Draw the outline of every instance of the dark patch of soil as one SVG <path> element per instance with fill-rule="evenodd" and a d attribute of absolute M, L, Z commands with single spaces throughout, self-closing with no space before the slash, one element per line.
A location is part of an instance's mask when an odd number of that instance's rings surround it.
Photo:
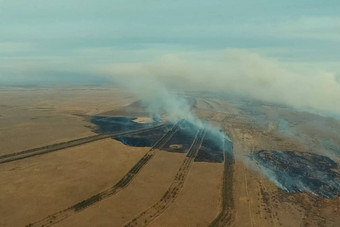
<path fill-rule="evenodd" d="M 334 198 L 340 195 L 340 174 L 335 170 L 338 170 L 338 164 L 328 157 L 306 152 L 284 151 L 281 152 L 277 151 L 270 151 L 262 150 L 252 154 L 252 158 L 255 159 L 260 166 L 264 167 L 264 171 L 267 176 L 277 184 L 280 188 L 292 193 L 301 192 L 308 192 L 317 195 L 329 198 Z"/>

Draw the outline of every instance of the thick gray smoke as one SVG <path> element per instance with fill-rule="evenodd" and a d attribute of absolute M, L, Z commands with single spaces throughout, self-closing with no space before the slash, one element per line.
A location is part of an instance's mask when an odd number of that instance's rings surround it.
<path fill-rule="evenodd" d="M 117 77 L 114 81 L 122 87 L 126 88 L 129 92 L 135 95 L 143 104 L 147 109 L 151 116 L 159 117 L 164 113 L 169 120 L 174 122 L 183 119 L 193 122 L 197 120 L 191 111 L 190 105 L 187 100 L 181 97 L 174 93 L 172 93 L 161 83 L 153 78 L 144 76 L 144 77 L 125 78 L 121 77 Z"/>
<path fill-rule="evenodd" d="M 141 63 L 112 64 L 98 70 L 110 77 L 115 76 L 121 77 L 125 79 L 152 78 L 167 87 L 172 86 L 180 87 L 186 89 L 190 89 L 210 91 L 225 91 L 248 96 L 256 99 L 286 104 L 298 108 L 318 110 L 340 115 L 340 84 L 334 72 L 321 70 L 310 71 L 307 66 L 306 70 L 293 70 L 293 68 L 272 59 L 262 57 L 258 54 L 244 50 L 226 50 L 228 51 L 210 56 L 204 57 L 205 53 L 199 53 L 188 55 L 174 54 L 162 57 L 157 60 Z M 143 89 L 152 89 L 153 83 Z"/>
<path fill-rule="evenodd" d="M 203 121 L 196 116 L 193 111 L 191 105 L 187 99 L 180 95 L 174 92 L 170 92 L 170 90 L 161 83 L 154 78 L 145 76 L 143 77 L 126 79 L 128 78 L 117 77 L 114 81 L 120 85 L 120 86 L 125 88 L 137 97 L 147 109 L 151 117 L 162 117 L 172 122 L 176 122 L 180 120 L 185 120 L 189 122 L 199 128 L 204 128 L 208 130 L 217 137 L 219 141 L 225 139 L 230 140 L 230 138 L 226 135 L 218 128 L 212 125 L 207 121 Z"/>

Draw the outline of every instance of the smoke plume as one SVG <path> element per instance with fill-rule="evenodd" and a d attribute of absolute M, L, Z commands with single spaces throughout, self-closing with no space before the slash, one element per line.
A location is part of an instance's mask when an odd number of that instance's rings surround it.
<path fill-rule="evenodd" d="M 331 72 L 323 71 L 311 73 L 306 71 L 305 73 L 297 72 L 293 71 L 274 60 L 263 57 L 255 53 L 244 50 L 229 50 L 214 58 L 210 59 L 193 55 L 189 57 L 185 55 L 167 55 L 153 61 L 141 63 L 111 64 L 100 70 L 110 77 L 118 77 L 122 80 L 136 81 L 141 81 L 148 77 L 147 81 L 157 81 L 158 84 L 153 83 L 144 85 L 143 90 L 161 90 L 153 86 L 161 84 L 163 89 L 171 87 L 181 88 L 186 90 L 225 91 L 248 96 L 260 100 L 285 104 L 302 109 L 317 110 L 321 112 L 327 112 L 338 115 L 340 114 L 340 84 L 336 78 L 336 74 Z"/>

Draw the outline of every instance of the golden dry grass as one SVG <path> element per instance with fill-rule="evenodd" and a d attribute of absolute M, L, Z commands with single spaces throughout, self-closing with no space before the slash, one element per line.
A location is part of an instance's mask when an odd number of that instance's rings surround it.
<path fill-rule="evenodd" d="M 180 165 L 185 157 L 185 154 L 174 153 L 159 151 L 141 171 L 128 187 L 114 196 L 101 202 L 66 220 L 59 225 L 62 226 L 73 226 L 77 225 L 84 226 L 121 226 L 133 218 L 139 213 L 151 206 L 161 198 L 171 183 L 177 172 Z"/>
<path fill-rule="evenodd" d="M 311 114 L 307 114 L 273 106 L 265 106 L 260 113 L 250 109 L 241 109 L 231 101 L 211 98 L 197 98 L 196 113 L 200 118 L 211 120 L 213 124 L 222 128 L 233 139 L 236 161 L 234 165 L 233 188 L 234 207 L 232 211 L 233 226 L 339 226 L 340 198 L 331 200 L 304 193 L 287 193 L 281 190 L 248 163 L 245 158 L 250 152 L 262 149 L 277 150 L 293 150 L 323 153 L 327 150 L 316 142 L 318 138 L 323 136 L 331 139 L 337 147 L 339 122 Z M 126 146 L 112 139 L 106 139 L 75 147 L 0 165 L 0 226 L 22 226 L 39 220 L 75 204 L 116 184 L 150 148 L 139 148 Z M 24 89 L 0 90 L 0 155 L 92 135 L 91 124 L 79 115 L 98 114 L 121 108 L 135 101 L 135 97 L 116 89 L 83 89 Z M 121 226 L 160 200 L 172 182 L 186 154 L 157 151 L 155 155 L 141 170 L 128 186 L 113 196 L 103 200 L 59 223 L 58 226 Z M 150 226 L 207 226 L 220 213 L 223 164 L 194 162 L 179 194 L 166 210 L 152 222 Z M 306 138 L 288 136 L 280 132 L 278 124 L 273 119 L 284 118 L 303 132 Z M 151 120 L 142 116 L 135 121 L 146 123 Z"/>
<path fill-rule="evenodd" d="M 64 209 L 95 194 L 107 188 L 112 186 L 122 178 L 129 170 L 148 150 L 148 148 L 131 148 L 111 139 L 108 139 L 88 144 L 22 160 L 0 165 L 0 179 L 1 183 L 0 192 L 0 211 L 1 215 L 0 226 L 23 226 L 41 219 L 49 215 Z"/>

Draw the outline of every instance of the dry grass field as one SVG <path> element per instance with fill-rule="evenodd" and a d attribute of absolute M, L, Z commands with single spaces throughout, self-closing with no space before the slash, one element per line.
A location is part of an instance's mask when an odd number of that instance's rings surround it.
<path fill-rule="evenodd" d="M 33 154 L 19 160 L 12 160 L 0 163 L 0 226 L 154 226 L 340 226 L 340 198 L 336 186 L 330 189 L 326 186 L 310 186 L 310 181 L 302 181 L 312 190 L 290 191 L 279 188 L 280 178 L 270 177 L 264 168 L 274 168 L 269 165 L 261 167 L 260 159 L 251 158 L 260 151 L 279 151 L 269 160 L 281 165 L 279 155 L 286 151 L 293 151 L 296 155 L 313 154 L 317 158 L 327 156 L 325 163 L 340 163 L 340 121 L 333 119 L 272 104 L 251 102 L 228 97 L 190 93 L 186 95 L 192 99 L 192 108 L 198 118 L 210 121 L 229 136 L 232 142 L 232 149 L 211 159 L 210 154 L 205 154 L 204 146 L 209 147 L 207 131 L 202 129 L 186 132 L 181 121 L 170 125 L 164 119 L 160 126 L 146 114 L 136 98 L 117 88 L 78 88 L 0 89 L 0 161 L 8 157 L 16 157 L 21 152 Z M 106 127 L 117 120 L 124 121 L 122 131 L 129 133 L 113 135 Z M 340 168 L 331 166 L 328 184 L 340 182 Z M 86 137 L 95 138 L 86 142 L 80 142 L 68 147 L 69 142 Z M 307 163 L 303 156 L 296 162 L 292 159 L 290 163 Z M 139 131 L 139 127 L 151 127 L 150 131 Z M 294 169 L 293 174 L 301 174 L 299 169 Z M 137 131 L 131 132 L 129 127 L 137 127 Z M 57 148 L 58 144 L 63 142 L 67 145 Z M 324 191 L 332 194 L 322 197 Z M 317 167 L 323 163 L 310 163 Z M 38 153 L 43 149 L 49 152 Z"/>

